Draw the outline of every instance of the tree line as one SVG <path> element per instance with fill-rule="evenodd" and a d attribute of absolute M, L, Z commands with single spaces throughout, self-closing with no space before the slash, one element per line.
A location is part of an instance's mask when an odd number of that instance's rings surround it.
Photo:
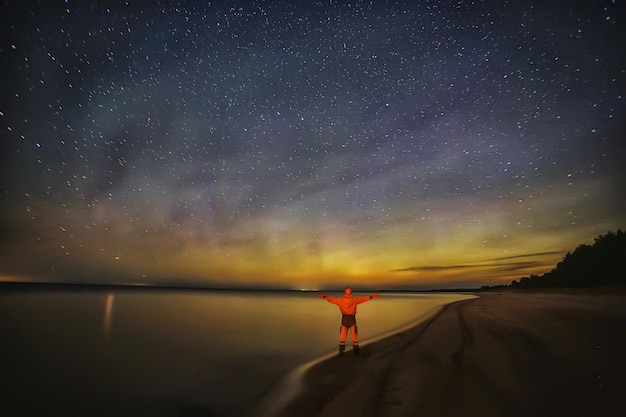
<path fill-rule="evenodd" d="M 481 289 L 513 288 L 517 289 L 550 288 L 573 288 L 606 286 L 626 284 L 626 233 L 619 229 L 616 233 L 610 231 L 606 234 L 595 237 L 593 245 L 581 244 L 572 252 L 567 253 L 554 269 L 542 275 L 533 275 L 512 281 L 510 285 L 490 286 L 485 286 Z"/>

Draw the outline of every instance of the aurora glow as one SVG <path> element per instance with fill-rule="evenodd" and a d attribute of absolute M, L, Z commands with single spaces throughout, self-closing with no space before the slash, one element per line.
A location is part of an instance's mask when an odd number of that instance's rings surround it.
<path fill-rule="evenodd" d="M 625 7 L 623 1 L 565 2 L 472 2 L 410 1 L 397 4 L 353 2 L 161 2 L 147 8 L 133 2 L 9 2 L 0 6 L 3 31 L 0 64 L 4 77 L 0 98 L 0 211 L 0 279 L 75 282 L 266 286 L 309 288 L 343 284 L 384 288 L 466 287 L 503 282 L 551 269 L 566 252 L 604 232 L 626 227 L 626 189 L 624 179 L 626 103 Z"/>

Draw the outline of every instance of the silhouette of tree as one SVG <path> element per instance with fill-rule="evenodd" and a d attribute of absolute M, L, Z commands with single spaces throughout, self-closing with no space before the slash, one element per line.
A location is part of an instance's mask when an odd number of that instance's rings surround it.
<path fill-rule="evenodd" d="M 533 275 L 512 281 L 509 287 L 520 288 L 563 287 L 589 287 L 607 285 L 626 284 L 626 234 L 621 229 L 614 233 L 610 231 L 606 234 L 595 238 L 593 245 L 581 244 L 572 252 L 568 252 L 553 270 L 542 275 Z"/>

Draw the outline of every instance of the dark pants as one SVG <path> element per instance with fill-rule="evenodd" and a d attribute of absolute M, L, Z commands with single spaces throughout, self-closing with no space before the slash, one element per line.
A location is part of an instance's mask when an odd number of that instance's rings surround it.
<path fill-rule="evenodd" d="M 346 340 L 348 331 L 350 329 L 352 340 L 353 345 L 358 345 L 358 328 L 357 328 L 355 315 L 349 315 L 343 314 L 341 323 L 340 332 L 340 345 L 345 345 Z"/>

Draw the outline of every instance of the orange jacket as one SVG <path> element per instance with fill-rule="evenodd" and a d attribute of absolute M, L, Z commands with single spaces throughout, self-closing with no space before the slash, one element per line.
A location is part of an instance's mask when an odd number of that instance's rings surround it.
<path fill-rule="evenodd" d="M 370 296 L 354 297 L 350 294 L 342 297 L 335 297 L 323 295 L 321 296 L 329 302 L 338 306 L 342 314 L 355 315 L 357 311 L 357 305 L 365 302 L 370 300 L 375 297 L 372 295 Z"/>

